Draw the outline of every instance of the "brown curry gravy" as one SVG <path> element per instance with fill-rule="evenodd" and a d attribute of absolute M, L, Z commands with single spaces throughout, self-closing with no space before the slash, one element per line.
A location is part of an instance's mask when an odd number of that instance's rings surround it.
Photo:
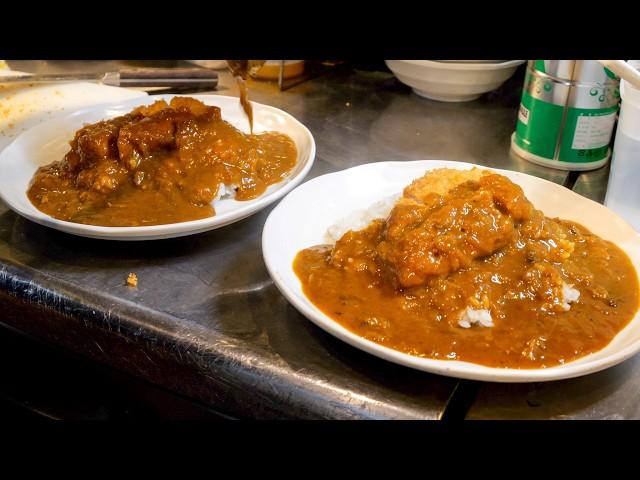
<path fill-rule="evenodd" d="M 166 224 L 206 218 L 216 214 L 211 202 L 218 197 L 221 183 L 235 190 L 235 200 L 250 200 L 262 194 L 268 186 L 282 180 L 295 167 L 297 156 L 296 146 L 291 138 L 276 131 L 247 135 L 222 119 L 220 109 L 187 97 L 174 97 L 169 104 L 163 101 L 137 108 L 127 115 L 85 126 L 76 133 L 69 151 L 62 160 L 40 168 L 36 173 L 27 193 L 33 204 L 40 210 L 58 219 L 79 223 L 106 226 L 136 226 Z"/>
<path fill-rule="evenodd" d="M 410 186 L 386 220 L 376 220 L 363 230 L 346 232 L 334 245 L 320 245 L 300 251 L 294 261 L 294 269 L 302 284 L 305 295 L 324 313 L 354 333 L 384 346 L 420 357 L 466 361 L 494 367 L 515 368 L 534 368 L 557 366 L 601 349 L 633 318 L 638 308 L 638 280 L 636 272 L 627 255 L 615 245 L 598 237 L 576 223 L 546 217 L 529 203 L 520 188 L 501 175 L 483 175 L 480 179 L 463 183 L 446 194 L 416 193 L 415 185 Z M 464 329 L 459 323 L 464 308 L 489 309 L 495 326 L 487 327 L 476 324 Z M 573 285 L 581 294 L 567 312 L 563 306 L 562 284 Z"/>
<path fill-rule="evenodd" d="M 253 133 L 253 112 L 251 103 L 249 99 L 249 94 L 247 85 L 246 80 L 241 77 L 236 77 L 237 83 L 239 89 L 240 97 L 240 102 L 243 109 L 248 119 L 250 127 L 250 133 Z"/>

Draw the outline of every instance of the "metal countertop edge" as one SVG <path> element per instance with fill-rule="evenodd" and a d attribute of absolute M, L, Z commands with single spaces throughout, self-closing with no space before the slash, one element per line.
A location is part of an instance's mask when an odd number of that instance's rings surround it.
<path fill-rule="evenodd" d="M 256 363 L 254 358 L 246 358 L 230 338 L 228 343 L 223 336 L 213 337 L 210 331 L 186 319 L 180 319 L 187 327 L 184 332 L 177 331 L 166 318 L 177 318 L 151 311 L 131 302 L 131 312 L 114 303 L 114 309 L 105 308 L 106 298 L 87 293 L 55 277 L 37 275 L 3 258 L 0 264 L 0 304 L 4 308 L 2 322 L 17 330 L 76 352 L 101 364 L 105 364 L 197 400 L 226 414 L 245 416 L 249 410 L 258 418 L 337 419 L 425 419 L 414 412 L 390 406 L 371 398 L 353 397 L 346 390 L 338 391 L 330 385 L 319 383 L 301 373 L 283 375 L 276 366 Z M 56 291 L 43 286 L 42 278 L 55 281 Z M 119 355 L 124 340 L 130 347 L 124 355 Z M 41 321 L 32 321 L 30 315 L 44 317 Z M 176 372 L 176 357 L 183 368 Z M 24 315 L 24 309 L 31 309 L 29 316 Z M 146 317 L 153 322 L 143 322 Z"/>

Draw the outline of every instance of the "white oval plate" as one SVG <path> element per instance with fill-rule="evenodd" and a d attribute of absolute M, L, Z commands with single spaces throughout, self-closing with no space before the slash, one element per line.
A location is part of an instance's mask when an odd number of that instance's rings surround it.
<path fill-rule="evenodd" d="M 640 313 L 604 349 L 563 365 L 544 369 L 510 369 L 494 368 L 468 362 L 430 359 L 405 354 L 365 339 L 351 332 L 324 314 L 307 299 L 293 270 L 292 263 L 298 251 L 317 244 L 328 243 L 325 236 L 327 228 L 354 211 L 366 208 L 385 197 L 398 193 L 414 179 L 435 168 L 469 169 L 476 165 L 459 162 L 441 161 L 415 161 L 411 162 L 388 162 L 368 164 L 315 178 L 297 188 L 284 198 L 267 219 L 263 233 L 263 254 L 268 271 L 281 292 L 300 312 L 324 330 L 355 347 L 392 362 L 425 371 L 460 378 L 498 382 L 538 382 L 575 377 L 605 369 L 621 362 L 640 350 Z M 526 174 L 502 170 L 490 169 L 505 175 L 521 186 L 529 199 L 548 216 L 576 221 L 588 228 L 594 233 L 617 244 L 629 255 L 637 271 L 640 272 L 640 236 L 626 222 L 602 205 L 581 196 L 557 184 Z"/>
<path fill-rule="evenodd" d="M 26 192 L 34 174 L 39 167 L 61 159 L 69 149 L 69 143 L 77 130 L 85 124 L 115 117 L 127 113 L 139 105 L 147 105 L 161 99 L 169 100 L 176 95 L 156 95 L 115 104 L 103 105 L 81 110 L 69 115 L 40 124 L 22 134 L 0 153 L 0 196 L 13 211 L 37 223 L 69 233 L 87 237 L 117 240 L 149 240 L 176 237 L 198 233 L 225 226 L 250 216 L 283 196 L 301 182 L 312 166 L 315 156 L 315 144 L 313 136 L 305 126 L 287 113 L 276 108 L 252 102 L 254 118 L 254 132 L 277 131 L 287 134 L 294 140 L 298 151 L 297 165 L 284 180 L 269 187 L 264 194 L 254 200 L 238 201 L 227 199 L 215 202 L 216 215 L 205 219 L 171 224 L 136 227 L 107 227 L 79 224 L 56 219 L 38 210 L 28 198 Z M 249 132 L 248 122 L 237 97 L 213 95 L 188 95 L 210 105 L 220 106 L 222 113 L 222 118 L 243 131 Z"/>

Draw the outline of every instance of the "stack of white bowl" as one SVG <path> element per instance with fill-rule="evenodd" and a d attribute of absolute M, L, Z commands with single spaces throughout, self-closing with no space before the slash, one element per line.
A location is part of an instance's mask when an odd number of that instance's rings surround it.
<path fill-rule="evenodd" d="M 461 102 L 474 100 L 483 94 L 498 88 L 515 73 L 517 67 L 525 62 L 525 60 L 443 60 L 439 61 L 427 60 L 385 60 L 387 65 L 399 81 L 411 87 L 416 94 L 430 99 L 451 102 Z"/>

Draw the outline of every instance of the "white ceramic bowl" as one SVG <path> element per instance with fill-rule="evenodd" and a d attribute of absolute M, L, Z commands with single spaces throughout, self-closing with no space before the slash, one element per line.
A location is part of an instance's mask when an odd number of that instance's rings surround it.
<path fill-rule="evenodd" d="M 87 237 L 117 240 L 149 240 L 176 237 L 198 233 L 222 227 L 250 216 L 282 197 L 300 183 L 312 166 L 315 156 L 315 141 L 309 130 L 292 116 L 276 108 L 252 102 L 254 119 L 254 132 L 258 133 L 269 130 L 282 132 L 290 136 L 296 144 L 298 156 L 296 165 L 286 178 L 276 184 L 269 186 L 263 195 L 248 201 L 237 201 L 233 199 L 225 199 L 215 202 L 216 215 L 203 219 L 172 224 L 132 227 L 108 227 L 80 224 L 56 219 L 40 211 L 32 204 L 27 195 L 27 190 L 35 172 L 39 167 L 61 159 L 69 149 L 69 143 L 75 132 L 85 124 L 115 117 L 129 112 L 138 105 L 147 105 L 161 99 L 169 100 L 176 95 L 155 95 L 116 104 L 101 105 L 78 111 L 72 114 L 39 124 L 19 136 L 0 153 L 0 198 L 15 212 L 37 223 L 69 233 Z M 248 122 L 237 97 L 214 95 L 188 95 L 210 105 L 215 105 L 221 108 L 223 119 L 245 132 L 249 131 Z"/>
<path fill-rule="evenodd" d="M 494 90 L 500 86 L 513 75 L 518 66 L 525 62 L 525 60 L 511 60 L 497 63 L 482 61 L 475 63 L 467 61 L 456 63 L 449 61 L 411 60 L 386 60 L 387 65 L 399 81 L 411 87 L 416 94 L 430 99 L 451 102 L 473 101 L 484 93 Z"/>
<path fill-rule="evenodd" d="M 559 366 L 537 369 L 517 369 L 495 368 L 462 361 L 430 359 L 409 355 L 373 342 L 351 332 L 323 313 L 303 293 L 300 281 L 293 270 L 293 260 L 300 250 L 318 244 L 327 243 L 326 229 L 353 212 L 366 208 L 388 196 L 401 193 L 403 188 L 428 170 L 445 167 L 449 168 L 468 169 L 475 165 L 458 162 L 428 160 L 408 162 L 385 162 L 368 164 L 315 178 L 305 183 L 288 194 L 271 213 L 265 224 L 262 241 L 264 259 L 269 272 L 280 291 L 299 311 L 322 329 L 357 348 L 389 361 L 417 369 L 452 377 L 499 382 L 531 382 L 555 380 L 580 376 L 614 366 L 640 351 L 640 313 L 636 315 L 631 321 L 604 349 Z M 600 236 L 615 243 L 628 254 L 637 272 L 640 272 L 640 237 L 630 225 L 604 206 L 579 195 L 564 187 L 539 178 L 521 173 L 494 169 L 520 185 L 529 199 L 549 217 L 559 217 L 578 222 Z"/>

